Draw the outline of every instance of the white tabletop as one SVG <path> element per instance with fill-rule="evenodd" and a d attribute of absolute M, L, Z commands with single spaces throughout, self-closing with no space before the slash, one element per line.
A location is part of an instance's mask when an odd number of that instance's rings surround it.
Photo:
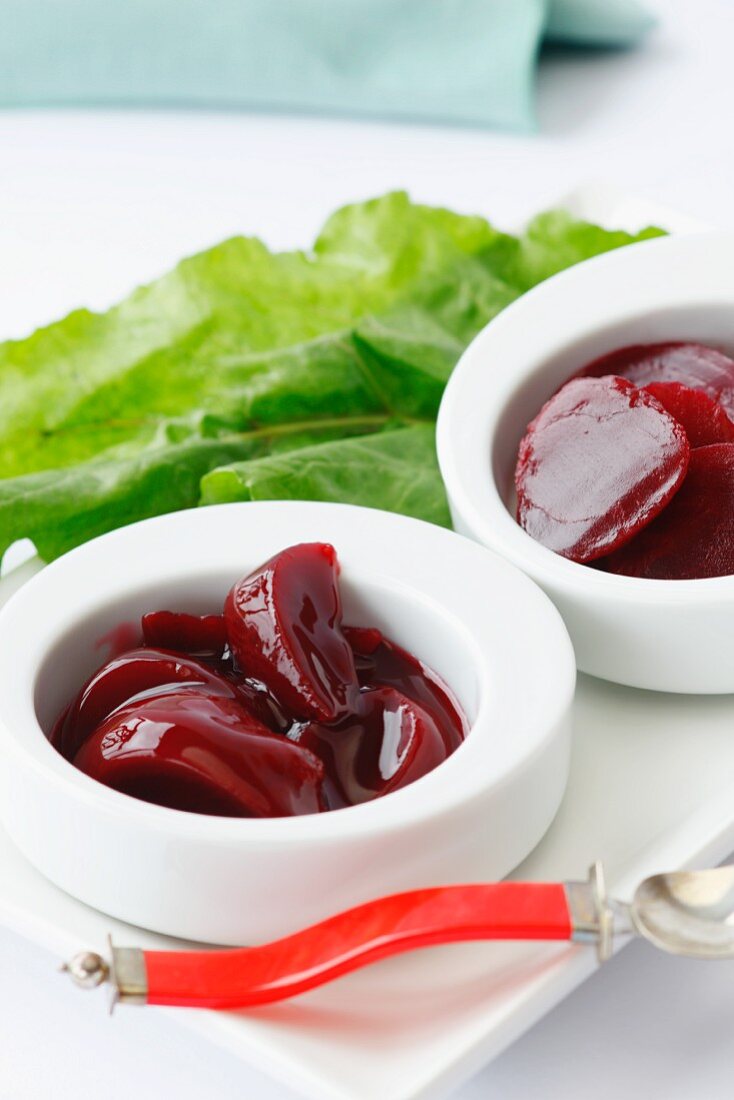
<path fill-rule="evenodd" d="M 255 232 L 276 248 L 307 244 L 326 214 L 340 203 L 404 186 L 418 199 L 487 214 L 500 225 L 512 226 L 583 182 L 600 178 L 721 225 L 734 226 L 731 44 L 734 20 L 732 0 L 656 0 L 663 23 L 644 49 L 631 53 L 560 53 L 542 62 L 540 82 L 540 133 L 531 138 L 471 131 L 228 114 L 0 112 L 0 335 L 19 335 L 77 305 L 104 306 L 192 250 L 235 232 Z M 731 1095 L 732 969 L 725 964 L 698 964 L 665 958 L 642 946 L 632 946 L 458 1093 L 455 1100 L 608 1097 L 664 1096 L 668 1100 L 723 1100 Z M 291 1094 L 152 1011 L 121 1010 L 112 1021 L 100 1015 L 99 1000 L 74 996 L 54 971 L 56 959 L 0 929 L 0 1097 L 20 1100 L 175 1097 L 179 1100 L 290 1100 Z"/>

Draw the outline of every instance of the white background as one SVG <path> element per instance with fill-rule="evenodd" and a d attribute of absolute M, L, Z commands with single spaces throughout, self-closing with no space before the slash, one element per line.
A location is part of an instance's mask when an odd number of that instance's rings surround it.
<path fill-rule="evenodd" d="M 539 134 L 529 137 L 443 129 L 229 114 L 0 112 L 0 335 L 20 335 L 77 305 L 105 306 L 140 282 L 161 272 L 182 255 L 235 232 L 257 233 L 275 248 L 307 245 L 328 212 L 340 203 L 404 186 L 417 198 L 487 215 L 508 228 L 585 181 L 599 178 L 718 224 L 734 227 L 734 8 L 733 0 L 657 0 L 662 23 L 643 48 L 630 53 L 558 53 L 542 61 L 539 85 Z M 734 993 L 734 964 L 696 964 L 658 956 L 643 946 L 632 946 L 457 1094 L 456 1100 L 544 1100 L 618 1097 L 723 1100 L 732 1096 Z M 107 1020 L 98 999 L 74 995 L 54 971 L 56 959 L 0 929 L 0 1100 L 116 1100 L 133 1096 L 138 1100 L 290 1100 L 292 1095 L 153 1012 L 128 1009 Z"/>

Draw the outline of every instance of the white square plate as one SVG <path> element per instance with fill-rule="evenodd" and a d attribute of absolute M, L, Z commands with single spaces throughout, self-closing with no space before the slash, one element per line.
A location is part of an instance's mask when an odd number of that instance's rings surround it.
<path fill-rule="evenodd" d="M 595 970 L 594 953 L 580 947 L 471 944 L 435 949 L 383 963 L 294 1001 L 247 1014 L 168 1010 L 176 1020 L 306 1094 L 321 1100 L 413 1100 L 440 1096 L 488 1062 Z M 624 898 L 649 872 L 716 863 L 734 848 L 734 701 L 726 697 L 680 697 L 637 692 L 581 677 L 576 704 L 576 734 L 569 788 L 561 811 L 543 842 L 513 876 L 519 879 L 553 880 L 583 877 L 594 858 L 604 860 L 611 891 Z M 110 919 L 67 896 L 35 872 L 0 831 L 0 921 L 64 957 L 81 948 L 103 948 L 107 932 L 120 944 L 165 945 L 167 941 Z M 702 226 L 675 213 L 601 187 L 584 188 L 564 204 L 583 217 L 632 229 L 652 221 L 682 233 Z M 0 581 L 1 600 L 34 569 L 31 562 Z"/>

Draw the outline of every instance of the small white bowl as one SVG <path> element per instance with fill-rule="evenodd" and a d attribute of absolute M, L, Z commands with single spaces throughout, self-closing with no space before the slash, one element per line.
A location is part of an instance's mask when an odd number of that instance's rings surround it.
<path fill-rule="evenodd" d="M 438 419 L 438 455 L 456 529 L 502 554 L 539 583 L 560 609 L 572 638 L 580 670 L 624 685 L 671 692 L 717 693 L 734 692 L 734 576 L 690 581 L 654 581 L 611 575 L 567 560 L 534 541 L 514 520 L 513 475 L 518 445 L 527 425 L 543 404 L 565 380 L 598 355 L 628 344 L 692 339 L 734 351 L 734 234 L 710 234 L 664 238 L 631 246 L 585 262 L 548 280 L 506 309 L 477 336 L 460 360 L 447 387 Z"/>
<path fill-rule="evenodd" d="M 0 812 L 11 837 L 42 873 L 76 897 L 123 920 L 179 937 L 231 944 L 265 941 L 379 894 L 425 885 L 503 876 L 533 848 L 548 827 L 562 798 L 568 771 L 570 713 L 575 677 L 573 652 L 561 618 L 545 595 L 517 570 L 483 548 L 448 531 L 398 515 L 334 504 L 276 502 L 226 505 L 172 514 L 124 528 L 84 545 L 41 571 L 0 612 Z M 334 543 L 342 564 L 341 585 L 347 623 L 376 626 L 434 668 L 456 692 L 472 724 L 468 738 L 444 764 L 410 786 L 375 801 L 329 813 L 281 819 L 217 818 L 161 808 L 106 788 L 65 762 L 43 735 L 86 677 L 109 655 L 98 639 L 113 639 L 120 622 L 138 623 L 141 612 L 162 607 L 202 613 L 218 609 L 231 583 L 288 544 L 319 540 Z"/>

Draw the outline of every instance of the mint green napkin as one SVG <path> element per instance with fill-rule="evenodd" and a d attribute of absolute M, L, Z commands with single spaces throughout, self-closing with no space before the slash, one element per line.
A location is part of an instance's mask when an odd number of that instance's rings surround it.
<path fill-rule="evenodd" d="M 0 105 L 126 105 L 285 109 L 463 123 L 527 130 L 533 126 L 533 81 L 537 52 L 543 36 L 597 45 L 626 45 L 639 38 L 652 21 L 636 0 L 0 0 Z"/>
<path fill-rule="evenodd" d="M 547 37 L 554 40 L 593 46 L 628 46 L 633 44 L 654 25 L 654 18 L 635 0 L 551 0 L 545 31 Z"/>

